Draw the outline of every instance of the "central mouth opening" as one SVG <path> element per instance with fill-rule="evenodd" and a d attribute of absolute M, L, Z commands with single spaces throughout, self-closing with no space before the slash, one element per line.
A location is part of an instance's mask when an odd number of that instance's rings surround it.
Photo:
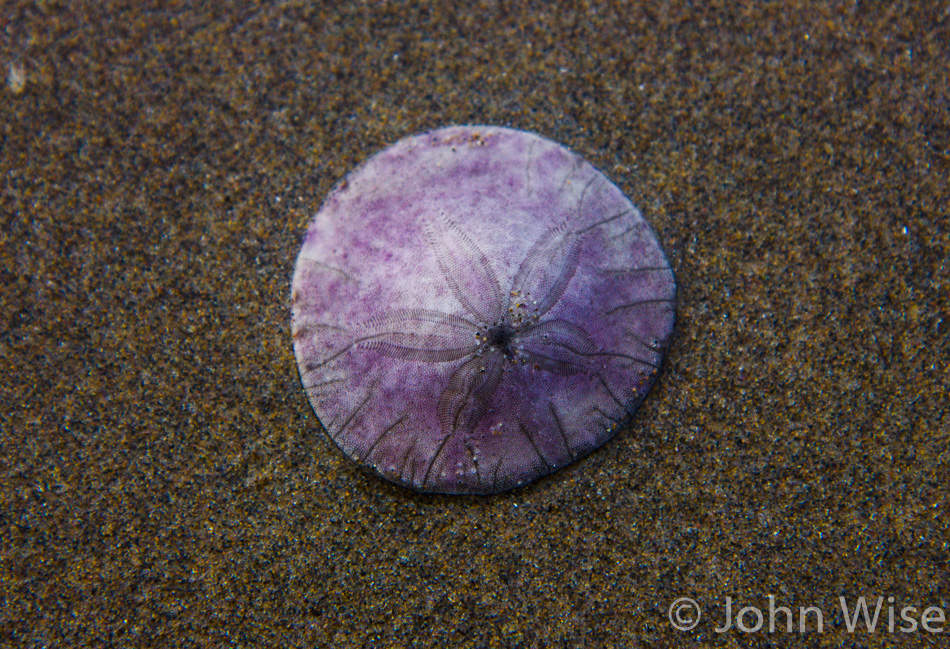
<path fill-rule="evenodd" d="M 489 345 L 498 349 L 503 353 L 506 358 L 510 359 L 514 357 L 514 353 L 511 346 L 515 332 L 513 328 L 506 324 L 502 323 L 495 326 L 488 330 L 486 337 Z"/>

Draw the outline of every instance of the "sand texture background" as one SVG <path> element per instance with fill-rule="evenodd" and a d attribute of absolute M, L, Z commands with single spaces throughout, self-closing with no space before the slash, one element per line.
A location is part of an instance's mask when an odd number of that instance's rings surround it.
<path fill-rule="evenodd" d="M 762 2 L 743 10 L 735 2 L 559 3 L 477 2 L 466 8 L 424 2 L 0 2 L 0 638 L 0 645 L 19 647 L 801 647 L 946 646 L 948 634 L 846 631 L 837 598 L 893 597 L 896 605 L 950 609 L 950 414 L 950 263 L 950 6 L 945 2 Z M 306 225 L 334 184 L 371 154 L 411 133 L 468 122 L 528 129 L 567 145 L 601 169 L 631 197 L 661 236 L 679 281 L 678 324 L 666 369 L 632 422 L 600 451 L 528 488 L 490 498 L 420 496 L 365 475 L 348 463 L 324 435 L 299 384 L 289 329 L 290 277 Z M 824 630 L 716 633 L 727 601 L 767 609 L 770 594 L 778 605 L 821 607 Z M 679 596 L 696 599 L 704 618 L 688 633 L 672 628 L 667 609 Z"/>

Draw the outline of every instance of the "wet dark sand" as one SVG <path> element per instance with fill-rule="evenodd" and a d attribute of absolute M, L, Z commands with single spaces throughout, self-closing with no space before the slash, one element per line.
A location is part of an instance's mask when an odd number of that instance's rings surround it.
<path fill-rule="evenodd" d="M 683 2 L 578 11 L 546 4 L 508 14 L 486 5 L 466 13 L 438 7 L 309 8 L 307 3 L 217 3 L 214 11 L 145 9 L 143 3 L 36 3 L 7 0 L 0 8 L 1 231 L 0 236 L 0 643 L 6 646 L 481 647 L 860 646 L 939 646 L 948 635 L 886 633 L 886 608 L 875 633 L 846 631 L 837 598 L 894 597 L 896 608 L 939 606 L 950 616 L 948 501 L 950 269 L 950 100 L 950 14 L 877 3 L 773 3 L 750 10 Z M 289 281 L 305 225 L 335 182 L 373 152 L 413 132 L 460 123 L 491 123 L 531 130 L 568 145 L 607 173 L 641 208 L 667 247 L 680 284 L 679 323 L 665 372 L 631 424 L 597 453 L 527 489 L 491 498 L 421 496 L 383 483 L 349 465 L 322 432 L 299 385 L 289 331 Z M 785 633 L 717 634 L 727 600 L 768 611 L 770 593 L 779 605 L 822 609 L 824 632 Z M 674 630 L 666 612 L 679 596 L 699 601 L 705 617 L 691 633 Z"/>

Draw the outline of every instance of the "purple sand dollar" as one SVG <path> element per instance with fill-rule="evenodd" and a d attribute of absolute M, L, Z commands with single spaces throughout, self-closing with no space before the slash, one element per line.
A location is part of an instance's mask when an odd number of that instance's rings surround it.
<path fill-rule="evenodd" d="M 377 154 L 347 176 L 329 195 L 308 229 L 296 265 L 292 286 L 292 333 L 301 378 L 312 407 L 332 439 L 348 457 L 388 480 L 425 492 L 490 494 L 517 487 L 554 471 L 600 447 L 629 419 L 654 382 L 674 327 L 676 288 L 671 267 L 649 224 L 624 194 L 589 163 L 560 145 L 530 133 L 485 125 L 446 128 L 404 139 Z"/>

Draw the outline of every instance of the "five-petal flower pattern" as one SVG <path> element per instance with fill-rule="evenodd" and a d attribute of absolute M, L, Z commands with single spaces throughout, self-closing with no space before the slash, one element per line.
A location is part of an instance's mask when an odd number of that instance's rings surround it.
<path fill-rule="evenodd" d="M 673 328 L 675 297 L 673 273 L 649 226 L 622 193 L 590 165 L 560 146 L 527 133 L 495 128 L 455 127 L 405 140 L 373 158 L 331 194 L 308 233 L 295 271 L 293 300 L 295 349 L 308 396 L 326 429 L 347 456 L 388 479 L 419 490 L 454 493 L 492 493 L 523 484 L 558 469 L 597 448 L 628 420 L 655 380 Z"/>

